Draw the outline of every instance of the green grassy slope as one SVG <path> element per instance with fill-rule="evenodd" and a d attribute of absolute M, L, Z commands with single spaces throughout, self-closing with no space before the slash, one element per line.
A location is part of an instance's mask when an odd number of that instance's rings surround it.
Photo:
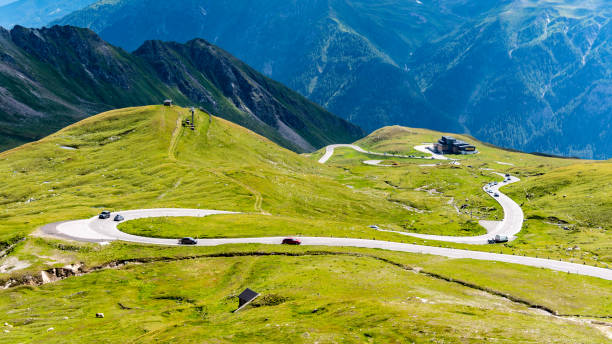
<path fill-rule="evenodd" d="M 522 204 L 526 215 L 528 228 L 522 239 L 526 241 L 542 241 L 551 246 L 556 246 L 562 249 L 572 249 L 566 255 L 577 256 L 590 255 L 593 259 L 608 263 L 612 262 L 612 222 L 610 218 L 612 211 L 612 187 L 612 163 L 608 162 L 582 163 L 561 168 L 527 179 L 525 183 L 508 187 L 509 195 Z M 581 250 L 576 252 L 575 247 Z"/>
<path fill-rule="evenodd" d="M 509 252 L 581 262 L 607 266 L 612 263 L 610 249 L 612 240 L 609 217 L 612 207 L 609 195 L 610 173 L 611 163 L 546 157 L 505 150 L 480 142 L 468 136 L 454 135 L 456 137 L 476 144 L 480 153 L 475 155 L 458 156 L 461 166 L 455 166 L 430 160 L 385 158 L 361 154 L 348 149 L 340 149 L 328 163 L 343 170 L 344 175 L 342 179 L 367 189 L 375 187 L 390 194 L 389 199 L 397 199 L 413 207 L 434 212 L 421 214 L 415 213 L 402 226 L 404 230 L 428 233 L 455 235 L 466 235 L 471 222 L 476 218 L 493 220 L 501 218 L 502 214 L 493 200 L 480 189 L 485 182 L 502 179 L 492 174 L 489 169 L 518 176 L 522 182 L 503 188 L 509 195 L 523 206 L 527 220 L 517 240 L 505 245 Z M 382 128 L 355 143 L 371 151 L 419 155 L 413 146 L 436 141 L 442 133 L 424 129 L 417 129 L 396 126 Z M 365 166 L 360 162 L 367 159 L 395 161 L 399 166 L 386 168 Z M 457 206 L 468 205 L 459 216 L 449 203 L 451 199 Z M 437 167 L 422 167 L 418 165 L 438 163 Z M 311 156 L 317 160 L 323 152 L 319 151 Z M 486 246 L 477 248 L 487 250 Z M 580 250 L 573 250 L 576 245 Z M 371 181 L 365 185 L 364 180 Z"/>
<path fill-rule="evenodd" d="M 259 342 L 291 337 L 302 342 L 360 342 L 364 341 L 399 342 L 408 337 L 419 343 L 436 339 L 448 342 L 481 342 L 487 338 L 499 338 L 509 342 L 537 340 L 541 342 L 606 342 L 596 328 L 540 314 L 518 303 L 494 296 L 487 289 L 551 309 L 558 313 L 598 317 L 611 314 L 612 298 L 609 281 L 514 265 L 362 249 L 231 245 L 219 247 L 153 247 L 117 242 L 104 246 L 29 236 L 0 261 L 0 281 L 25 280 L 50 268 L 78 262 L 86 269 L 131 259 L 146 263 L 159 258 L 165 261 L 93 273 L 38 287 L 26 286 L 0 291 L 0 312 L 6 313 L 7 342 L 27 342 L 32 340 L 87 342 L 94 338 L 110 342 L 187 342 L 193 338 L 224 342 Z M 102 209 L 115 210 L 160 207 L 191 207 L 239 211 L 246 214 L 195 219 L 154 219 L 126 222 L 122 229 L 143 235 L 221 237 L 280 235 L 313 235 L 369 238 L 442 245 L 366 228 L 370 223 L 401 230 L 468 235 L 480 232 L 468 213 L 458 214 L 448 200 L 468 197 L 472 215 L 493 218 L 502 214 L 493 200 L 484 196 L 479 187 L 493 177 L 479 165 L 520 173 L 526 185 L 556 171 L 572 168 L 576 161 L 538 157 L 483 147 L 480 155 L 469 157 L 459 166 L 419 167 L 429 159 L 396 159 L 399 166 L 386 168 L 365 166 L 360 161 L 368 157 L 343 149 L 325 165 L 315 162 L 321 152 L 300 156 L 238 125 L 197 111 L 195 132 L 179 125 L 189 112 L 179 107 L 150 106 L 117 110 L 91 117 L 44 139 L 0 154 L 0 241 L 3 248 L 47 223 L 93 216 Z M 415 143 L 427 142 L 440 133 L 413 129 L 385 128 L 358 143 L 373 150 L 410 152 Z M 232 316 L 234 295 L 249 286 L 282 303 L 263 305 Z M 553 246 L 533 247 L 520 241 L 506 246 L 468 247 L 497 252 L 553 255 L 565 251 Z M 415 269 L 410 272 L 373 258 L 336 256 L 340 252 L 385 259 Z M 233 257 L 274 252 L 307 257 Z M 170 260 L 204 255 L 224 256 L 174 262 Z M 515 162 L 517 166 L 499 165 L 494 161 Z M 105 319 L 95 319 L 95 312 L 104 312 Z M 326 255 L 313 257 L 313 251 L 323 251 Z M 579 257 L 593 264 L 592 257 Z M 592 249 L 603 249 L 604 241 Z M 415 212 L 406 205 L 426 212 Z"/>
<path fill-rule="evenodd" d="M 0 310 L 6 315 L 3 320 L 12 325 L 2 337 L 9 342 L 83 343 L 94 341 L 105 343 L 130 342 L 147 343 L 256 342 L 261 343 L 284 342 L 289 338 L 298 343 L 419 342 L 476 343 L 494 339 L 503 342 L 574 343 L 578 342 L 605 343 L 607 339 L 595 329 L 545 315 L 521 305 L 465 287 L 417 274 L 371 258 L 332 256 L 281 257 L 250 257 L 212 258 L 132 266 L 120 270 L 99 272 L 35 289 L 25 287 L 3 292 Z M 252 305 L 236 314 L 231 312 L 237 308 L 237 296 L 246 286 L 263 294 Z M 94 317 L 99 312 L 104 313 L 104 319 Z"/>
<path fill-rule="evenodd" d="M 196 131 L 187 130 L 180 126 L 180 119 L 187 117 L 188 110 L 174 107 L 152 106 L 113 111 L 83 121 L 40 141 L 0 154 L 0 160 L 3 183 L 1 191 L 4 221 L 0 224 L 0 233 L 6 238 L 30 232 L 38 226 L 51 221 L 91 216 L 102 208 L 125 209 L 144 207 L 193 207 L 263 213 L 346 222 L 349 228 L 351 224 L 383 221 L 383 217 L 400 218 L 404 211 L 397 205 L 384 201 L 384 194 L 355 192 L 331 178 L 332 172 L 327 168 L 280 147 L 268 140 L 232 123 L 215 117 L 209 128 L 208 115 L 198 112 Z M 77 148 L 73 150 L 62 149 L 62 146 Z"/>

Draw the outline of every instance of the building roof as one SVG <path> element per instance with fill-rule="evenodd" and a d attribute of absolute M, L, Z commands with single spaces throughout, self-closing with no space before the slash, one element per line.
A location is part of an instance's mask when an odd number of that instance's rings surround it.
<path fill-rule="evenodd" d="M 247 302 L 253 299 L 259 295 L 258 293 L 248 288 L 246 288 L 238 297 L 240 301 Z"/>

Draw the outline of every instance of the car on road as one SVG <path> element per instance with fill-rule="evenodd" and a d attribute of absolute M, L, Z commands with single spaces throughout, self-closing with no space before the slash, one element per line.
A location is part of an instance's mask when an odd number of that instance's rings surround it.
<path fill-rule="evenodd" d="M 499 197 L 499 193 L 495 193 L 494 196 L 495 197 Z"/>
<path fill-rule="evenodd" d="M 122 215 L 118 214 L 114 217 L 114 221 L 118 221 L 116 222 L 123 221 L 124 219 L 124 217 Z"/>
<path fill-rule="evenodd" d="M 378 229 L 380 228 L 376 225 L 371 225 L 367 227 L 370 227 L 368 228 L 374 229 Z"/>
<path fill-rule="evenodd" d="M 183 245 L 195 245 L 197 244 L 197 240 L 193 238 L 189 237 L 185 237 L 178 240 L 178 244 Z"/>
<path fill-rule="evenodd" d="M 505 177 L 509 179 L 510 178 L 510 174 L 508 172 L 507 174 L 506 172 Z"/>
<path fill-rule="evenodd" d="M 508 238 L 509 237 L 505 236 L 496 235 L 495 237 L 487 240 L 488 243 L 491 244 L 508 242 Z"/>
<path fill-rule="evenodd" d="M 103 211 L 99 214 L 98 218 L 101 219 L 106 219 L 110 218 L 111 214 L 110 211 Z"/>
<path fill-rule="evenodd" d="M 287 245 L 300 245 L 301 243 L 301 241 L 297 239 L 293 238 L 286 238 L 282 240 L 282 244 Z"/>
<path fill-rule="evenodd" d="M 494 185 L 498 185 L 498 182 L 494 182 Z"/>

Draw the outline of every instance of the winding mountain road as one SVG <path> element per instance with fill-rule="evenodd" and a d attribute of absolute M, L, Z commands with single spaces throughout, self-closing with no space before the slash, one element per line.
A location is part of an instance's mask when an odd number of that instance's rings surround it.
<path fill-rule="evenodd" d="M 381 249 L 394 251 L 435 255 L 458 259 L 471 259 L 511 263 L 543 268 L 612 280 L 612 270 L 573 263 L 538 258 L 438 247 L 417 245 L 386 241 L 362 239 L 321 237 L 296 237 L 307 246 L 352 247 Z M 48 224 L 40 229 L 43 233 L 57 237 L 80 241 L 102 243 L 117 240 L 146 244 L 178 246 L 178 239 L 164 239 L 135 236 L 120 231 L 117 227 L 120 222 L 113 221 L 112 218 L 117 214 L 121 214 L 127 221 L 141 218 L 160 217 L 187 216 L 201 217 L 218 214 L 238 214 L 233 212 L 196 209 L 143 209 L 111 213 L 111 219 L 101 220 L 96 217 L 88 219 Z M 248 238 L 199 239 L 196 246 L 215 246 L 227 244 L 280 244 L 285 237 L 256 237 Z"/>
<path fill-rule="evenodd" d="M 508 181 L 504 178 L 504 181 L 493 186 L 485 185 L 482 190 L 490 195 L 502 206 L 504 213 L 504 220 L 495 223 L 491 228 L 487 228 L 487 234 L 478 236 L 467 236 L 463 237 L 434 235 L 378 229 L 379 231 L 388 232 L 430 240 L 482 245 L 488 244 L 488 240 L 498 235 L 508 237 L 509 242 L 517 238 L 515 235 L 521 231 L 524 219 L 524 214 L 520 206 L 509 197 L 502 193 L 499 189 L 504 186 L 520 181 L 520 179 L 511 176 Z M 407 157 L 402 155 L 393 155 L 382 153 L 378 153 L 367 151 L 360 147 L 355 145 L 339 144 L 341 145 L 331 145 L 326 147 L 325 155 L 319 161 L 319 163 L 325 163 L 332 157 L 335 149 L 340 147 L 347 148 L 351 148 L 359 152 L 376 155 Z M 439 160 L 449 160 L 456 161 L 443 155 L 434 153 L 430 145 L 421 145 L 413 147 L 418 151 L 432 155 L 432 159 Z M 363 163 L 375 166 L 385 166 L 380 164 L 381 160 L 368 160 Z M 506 177 L 502 173 L 492 172 L 503 177 Z"/>
<path fill-rule="evenodd" d="M 428 246 L 386 241 L 348 238 L 314 237 L 296 237 L 307 246 L 352 247 L 380 249 L 394 251 L 435 255 L 458 259 L 471 259 L 502 262 L 542 268 L 612 280 L 612 270 L 579 264 L 546 259 L 450 248 Z M 119 222 L 111 220 L 119 213 L 124 217 L 124 221 L 155 217 L 201 217 L 220 214 L 240 214 L 235 212 L 212 210 L 163 208 L 132 210 L 112 213 L 110 219 L 98 219 L 97 216 L 89 219 L 52 223 L 44 226 L 40 229 L 46 235 L 78 241 L 104 243 L 117 240 L 135 243 L 178 246 L 178 239 L 165 239 L 136 236 L 121 232 L 118 227 Z M 469 243 L 480 243 L 487 238 L 497 234 L 512 237 L 520 231 L 523 220 L 523 213 L 519 206 L 508 197 L 499 192 L 499 188 L 518 181 L 518 178 L 511 177 L 509 181 L 490 187 L 485 185 L 484 190 L 491 189 L 493 193 L 497 192 L 500 197 L 495 197 L 504 209 L 504 220 L 498 223 L 486 236 L 470 237 L 444 237 L 412 233 L 396 232 L 403 235 L 411 235 L 427 239 Z M 255 237 L 246 238 L 199 239 L 196 246 L 213 246 L 229 244 L 280 244 L 285 237 Z M 318 162 L 323 163 L 328 162 L 337 147 L 348 147 L 364 153 L 385 156 L 407 157 L 407 156 L 368 152 L 355 145 L 333 145 L 326 147 L 325 155 Z M 439 159 L 431 152 L 434 159 Z"/>
<path fill-rule="evenodd" d="M 504 213 L 504 220 L 496 222 L 493 228 L 489 229 L 485 235 L 460 237 L 454 236 L 444 236 L 394 231 L 379 229 L 381 231 L 392 232 L 404 235 L 416 237 L 423 239 L 450 242 L 472 244 L 488 244 L 487 240 L 496 236 L 496 235 L 507 236 L 509 241 L 516 239 L 516 235 L 521 231 L 524 219 L 524 214 L 520 206 L 509 197 L 502 193 L 498 188 L 520 181 L 520 179 L 511 176 L 509 181 L 499 183 L 490 187 L 487 185 L 483 187 L 483 190 L 496 200 L 502 206 Z M 504 174 L 496 173 L 503 177 Z M 491 189 L 491 193 L 486 192 Z"/>
<path fill-rule="evenodd" d="M 441 154 L 438 154 L 433 151 L 433 146 L 431 145 L 419 145 L 414 147 L 414 149 L 420 152 L 427 154 L 431 154 L 432 158 L 439 160 L 453 160 Z"/>
<path fill-rule="evenodd" d="M 367 151 L 360 147 L 356 145 L 350 144 L 335 144 L 324 147 L 326 148 L 324 155 L 320 158 L 318 162 L 323 164 L 327 162 L 333 155 L 336 148 L 351 148 L 359 152 L 372 155 L 391 157 L 410 158 L 409 156 L 396 154 L 384 153 L 375 152 Z M 429 152 L 430 154 L 433 152 Z"/>

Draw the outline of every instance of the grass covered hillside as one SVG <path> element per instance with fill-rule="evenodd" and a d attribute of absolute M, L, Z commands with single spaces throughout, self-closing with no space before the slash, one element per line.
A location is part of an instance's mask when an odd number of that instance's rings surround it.
<path fill-rule="evenodd" d="M 124 209 L 148 207 L 194 207 L 322 219 L 333 221 L 366 223 L 380 221 L 385 216 L 400 217 L 403 211 L 400 207 L 388 202 L 370 202 L 371 198 L 384 200 L 384 195 L 366 194 L 355 192 L 329 177 L 333 172 L 324 166 L 303 158 L 242 127 L 216 117 L 209 124 L 209 115 L 197 112 L 197 131 L 185 130 L 180 124 L 181 120 L 188 117 L 188 109 L 175 107 L 151 106 L 113 111 L 82 121 L 40 141 L 3 153 L 0 157 L 2 185 L 1 190 L 4 221 L 0 225 L 0 232 L 3 238 L 22 235 L 47 222 L 95 215 L 101 209 Z"/>
<path fill-rule="evenodd" d="M 447 235 L 463 235 L 478 234 L 479 227 L 476 222 L 481 219 L 495 220 L 503 216 L 492 199 L 480 189 L 486 182 L 503 178 L 492 174 L 493 171 L 514 174 L 522 181 L 502 189 L 522 206 L 527 220 L 516 241 L 504 245 L 509 251 L 532 256 L 548 257 L 577 262 L 587 261 L 602 266 L 612 265 L 610 248 L 612 240 L 609 217 L 612 209 L 612 202 L 609 197 L 612 163 L 546 157 L 505 150 L 478 141 L 468 136 L 451 134 L 456 137 L 475 144 L 480 154 L 458 157 L 460 165 L 430 160 L 387 158 L 358 153 L 350 149 L 339 149 L 328 163 L 342 169 L 344 183 L 356 185 L 358 189 L 373 187 L 375 181 L 376 188 L 389 194 L 389 198 L 398 200 L 422 212 L 414 211 L 400 226 L 407 231 Z M 355 144 L 372 151 L 422 156 L 413 146 L 436 141 L 443 134 L 435 131 L 394 126 L 381 128 Z M 383 159 L 383 164 L 397 164 L 391 167 L 375 167 L 364 165 L 362 161 L 370 159 Z M 312 156 L 318 159 L 323 153 L 319 151 Z M 486 246 L 469 249 L 488 249 Z"/>
<path fill-rule="evenodd" d="M 48 223 L 91 217 L 104 210 L 174 207 L 236 211 L 242 214 L 187 218 L 153 218 L 123 222 L 120 229 L 138 235 L 173 238 L 187 236 L 202 238 L 280 236 L 354 237 L 518 254 L 540 255 L 601 265 L 607 261 L 595 260 L 590 252 L 604 252 L 609 235 L 601 228 L 600 241 L 568 255 L 565 246 L 572 240 L 590 240 L 586 230 L 562 231 L 555 244 L 547 244 L 548 235 L 529 219 L 527 235 L 507 245 L 477 246 L 427 241 L 368 228 L 373 224 L 401 231 L 469 236 L 484 233 L 477 220 L 500 218 L 500 206 L 482 192 L 481 185 L 496 178 L 486 167 L 521 175 L 521 185 L 549 184 L 544 178 L 583 163 L 509 152 L 477 143 L 482 153 L 463 159 L 459 165 L 425 159 L 393 159 L 393 167 L 366 166 L 361 161 L 372 157 L 340 148 L 326 165 L 316 162 L 323 152 L 298 155 L 247 129 L 197 110 L 195 131 L 181 125 L 189 110 L 178 107 L 149 106 L 116 110 L 90 117 L 43 139 L 0 154 L 0 249 L 0 282 L 0 313 L 4 314 L 0 343 L 59 342 L 160 343 L 181 342 L 278 342 L 290 338 L 299 343 L 423 342 L 476 343 L 485 342 L 604 343 L 609 340 L 607 320 L 612 311 L 612 286 L 607 280 L 512 264 L 359 248 L 242 244 L 207 247 L 164 247 L 114 241 L 106 245 L 62 240 L 44 235 L 38 228 Z M 430 141 L 441 133 L 389 126 L 357 143 L 372 150 L 411 152 L 414 145 Z M 238 294 L 247 287 L 263 294 L 252 305 L 235 314 Z M 562 216 L 542 209 L 538 216 Z M 532 196 L 530 202 L 544 201 Z"/>
<path fill-rule="evenodd" d="M 553 319 L 525 306 L 463 286 L 425 277 L 373 258 L 325 255 L 296 257 L 279 256 L 209 258 L 132 266 L 119 270 L 109 270 L 63 281 L 37 289 L 23 288 L 1 292 L 5 302 L 0 302 L 0 310 L 7 315 L 3 319 L 14 326 L 1 336 L 8 342 L 30 343 L 43 341 L 47 343 L 81 342 L 188 343 L 214 342 L 221 343 L 252 342 L 265 343 L 284 342 L 289 338 L 298 343 L 355 343 L 372 342 L 401 343 L 407 341 L 425 343 L 434 340 L 447 343 L 475 343 L 485 341 L 559 343 L 606 343 L 606 337 L 595 329 L 583 326 L 579 323 Z M 234 314 L 237 302 L 235 297 L 246 285 L 262 293 L 251 307 Z M 98 319 L 91 315 L 104 310 L 104 319 Z"/>

